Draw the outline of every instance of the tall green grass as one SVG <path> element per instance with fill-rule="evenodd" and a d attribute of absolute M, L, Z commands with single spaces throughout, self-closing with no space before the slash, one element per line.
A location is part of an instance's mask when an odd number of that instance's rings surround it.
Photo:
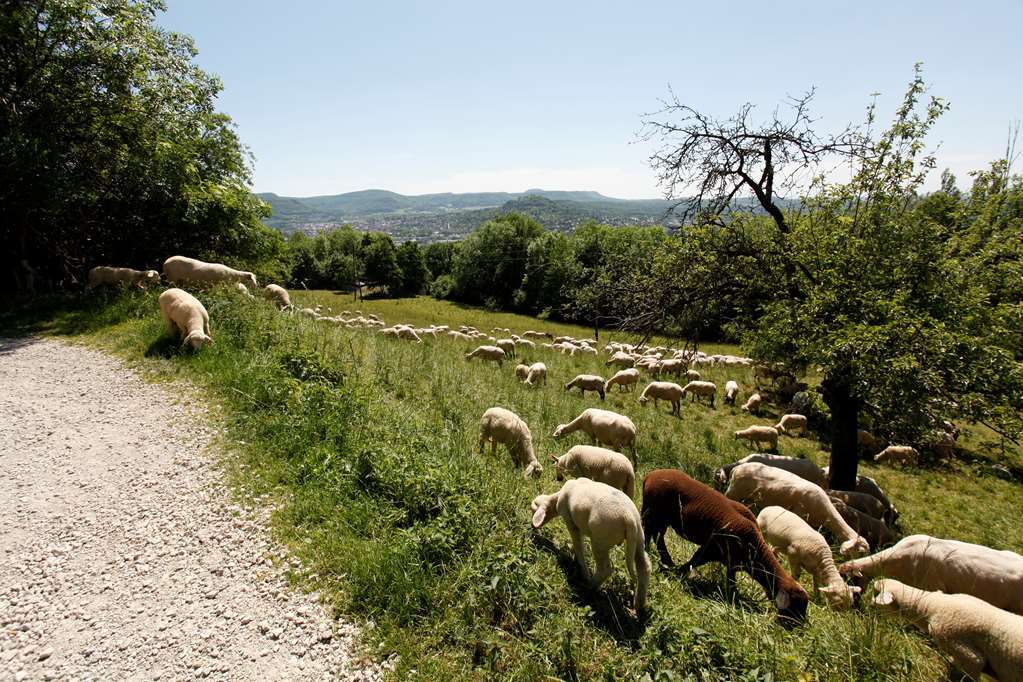
<path fill-rule="evenodd" d="M 918 633 L 868 610 L 837 614 L 816 600 L 805 626 L 789 631 L 776 625 L 774 609 L 756 585 L 742 577 L 734 600 L 722 596 L 723 571 L 708 566 L 687 582 L 656 573 L 650 587 L 651 618 L 640 622 L 628 611 L 631 593 L 620 548 L 613 557 L 615 572 L 603 589 L 593 593 L 582 582 L 568 554 L 570 542 L 562 524 L 553 522 L 539 534 L 530 529 L 529 503 L 536 494 L 558 489 L 549 468 L 539 481 L 524 480 L 505 453 L 476 452 L 477 422 L 484 409 L 497 404 L 516 411 L 530 425 L 539 458 L 561 453 L 580 438 L 551 439 L 554 428 L 592 405 L 627 413 L 637 424 L 640 475 L 656 467 L 679 467 L 706 482 L 715 466 L 749 454 L 730 432 L 749 423 L 773 423 L 772 414 L 755 419 L 733 407 L 685 404 L 681 419 L 636 403 L 637 393 L 612 393 L 602 405 L 596 396 L 565 392 L 560 385 L 579 372 L 609 374 L 602 358 L 561 356 L 539 348 L 519 359 L 548 364 L 550 385 L 532 391 L 515 381 L 511 367 L 464 361 L 467 346 L 444 338 L 418 345 L 279 313 L 263 302 L 243 300 L 226 290 L 199 294 L 209 310 L 216 345 L 197 354 L 183 351 L 163 334 L 154 293 L 104 294 L 17 310 L 0 321 L 7 329 L 69 335 L 118 353 L 157 379 L 183 378 L 219 407 L 237 455 L 230 462 L 238 489 L 274 501 L 273 528 L 303 565 L 295 578 L 327 595 L 339 613 L 375 622 L 366 637 L 376 656 L 400 654 L 397 677 L 445 678 L 688 679 L 937 679 L 947 674 L 943 660 Z M 923 532 L 1021 550 L 1021 486 L 960 464 L 917 471 L 868 468 L 900 506 L 906 532 Z M 489 331 L 491 327 L 532 328 L 579 334 L 581 329 L 423 299 L 348 303 L 330 293 L 298 293 L 296 302 L 377 313 L 388 322 L 470 324 Z M 826 460 L 816 440 L 782 438 L 781 453 Z M 747 373 L 708 368 L 703 376 L 721 385 L 730 377 L 749 387 Z M 675 538 L 671 551 L 683 559 L 695 548 Z"/>

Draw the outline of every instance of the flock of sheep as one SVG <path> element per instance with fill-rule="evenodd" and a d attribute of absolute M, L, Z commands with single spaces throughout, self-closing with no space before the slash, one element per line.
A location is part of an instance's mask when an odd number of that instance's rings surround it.
<path fill-rule="evenodd" d="M 871 547 L 890 544 L 898 513 L 876 481 L 860 475 L 855 492 L 827 490 L 828 472 L 809 460 L 758 452 L 719 469 L 713 479 L 722 492 L 671 468 L 650 471 L 641 483 L 641 513 L 635 504 L 637 428 L 627 415 L 590 407 L 554 431 L 555 439 L 582 430 L 594 445 L 576 445 L 552 461 L 557 481 L 565 481 L 558 491 L 534 497 L 531 507 L 534 529 L 559 516 L 569 530 L 576 562 L 595 590 L 611 575 L 610 550 L 624 543 L 626 567 L 635 585 L 634 606 L 638 614 L 645 611 L 651 567 L 645 545 L 653 540 L 664 567 L 675 568 L 664 539 L 668 528 L 699 547 L 679 571 L 681 575 L 711 561 L 725 564 L 729 589 L 737 571 L 749 573 L 775 604 L 783 624 L 804 622 L 810 597 L 797 579 L 805 569 L 827 603 L 837 610 L 853 606 L 869 578 L 875 578 L 872 605 L 901 614 L 929 634 L 960 670 L 977 679 L 983 672 L 1002 680 L 1023 680 L 1023 555 L 973 544 L 921 535 L 907 536 L 889 548 L 867 557 Z M 749 367 L 750 359 L 613 343 L 604 347 L 608 365 L 621 368 L 609 379 L 582 373 L 564 385 L 565 390 L 595 391 L 602 401 L 613 386 L 632 391 L 644 369 L 653 376 L 637 400 L 642 405 L 665 400 L 679 416 L 685 395 L 715 403 L 717 385 L 701 379 L 697 366 Z M 302 309 L 301 314 L 349 328 L 379 328 L 380 333 L 417 343 L 440 334 L 460 341 L 490 340 L 465 355 L 501 365 L 520 348 L 541 346 L 566 354 L 599 355 L 595 342 L 531 331 L 498 339 L 470 327 L 384 325 L 376 316 L 323 316 L 318 309 Z M 536 457 L 528 424 L 509 409 L 495 406 L 485 411 L 479 424 L 479 447 L 504 445 L 526 478 L 539 478 L 545 469 Z M 168 332 L 181 335 L 183 344 L 195 349 L 212 343 L 207 311 L 193 295 L 172 287 L 158 297 Z M 175 255 L 164 263 L 164 275 L 171 284 L 229 282 L 246 294 L 257 285 L 254 274 Z M 749 426 L 733 435 L 776 452 L 779 434 L 800 435 L 807 429 L 807 419 L 800 414 L 785 414 L 775 426 Z M 919 455 L 913 447 L 886 444 L 862 430 L 859 444 L 879 461 L 915 463 Z M 90 286 L 116 281 L 142 285 L 161 280 L 158 272 L 96 267 L 89 275 Z M 548 373 L 545 363 L 515 366 L 515 377 L 530 387 L 546 386 Z M 284 310 L 294 310 L 287 292 L 271 284 L 263 291 Z M 740 385 L 732 379 L 725 384 L 725 403 L 735 405 Z M 837 543 L 845 562 L 837 565 L 828 540 L 816 529 L 825 529 Z M 763 400 L 754 392 L 741 408 L 756 414 Z M 591 575 L 582 539 L 588 538 L 596 566 Z M 686 376 L 686 385 L 660 380 L 662 375 Z M 772 376 L 771 368 L 755 367 L 755 377 Z M 946 424 L 947 442 L 958 433 Z M 779 563 L 778 556 L 786 557 L 791 574 Z M 756 516 L 744 502 L 761 509 Z"/>

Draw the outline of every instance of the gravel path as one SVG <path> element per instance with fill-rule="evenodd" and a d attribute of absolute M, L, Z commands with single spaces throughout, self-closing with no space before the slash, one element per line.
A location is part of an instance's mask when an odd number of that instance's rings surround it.
<path fill-rule="evenodd" d="M 205 450 L 214 434 L 201 417 L 201 408 L 185 408 L 168 389 L 143 382 L 132 370 L 102 353 L 48 339 L 0 340 L 0 679 L 161 680 L 196 679 L 269 680 L 353 678 L 377 679 L 381 668 L 353 656 L 354 625 L 335 622 L 313 596 L 291 590 L 270 558 L 284 554 L 269 542 L 263 520 L 233 504 L 220 473 Z"/>

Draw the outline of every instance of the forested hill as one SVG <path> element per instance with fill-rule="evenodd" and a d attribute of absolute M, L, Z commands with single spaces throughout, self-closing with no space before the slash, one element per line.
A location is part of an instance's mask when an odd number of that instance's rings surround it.
<path fill-rule="evenodd" d="M 532 189 L 521 193 L 494 192 L 488 193 L 446 193 L 409 196 L 383 190 L 367 190 L 336 195 L 300 198 L 264 193 L 257 195 L 272 206 L 273 214 L 264 222 L 287 233 L 298 231 L 312 232 L 341 223 L 350 223 L 360 228 L 384 231 L 397 238 L 415 238 L 421 241 L 436 241 L 462 237 L 499 213 L 514 211 L 532 216 L 550 229 L 567 231 L 589 220 L 615 225 L 647 225 L 663 222 L 669 203 L 662 200 L 627 200 L 608 197 L 594 191 L 551 191 Z"/>

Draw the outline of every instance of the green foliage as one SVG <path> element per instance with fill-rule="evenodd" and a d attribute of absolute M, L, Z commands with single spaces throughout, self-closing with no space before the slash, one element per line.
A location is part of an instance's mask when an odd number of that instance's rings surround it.
<path fill-rule="evenodd" d="M 239 141 L 229 118 L 213 108 L 222 83 L 193 64 L 196 50 L 189 37 L 165 31 L 154 22 L 164 3 L 154 0 L 128 0 L 108 4 L 84 0 L 15 0 L 5 3 L 0 23 L 0 80 L 6 88 L 0 110 L 0 239 L 6 246 L 2 271 L 13 274 L 19 288 L 81 280 L 86 269 L 98 264 L 156 267 L 168 256 L 178 254 L 219 259 L 269 273 L 284 247 L 280 234 L 260 224 L 268 208 L 248 191 L 250 157 Z"/>
<path fill-rule="evenodd" d="M 424 250 L 424 255 L 427 267 L 433 278 L 450 274 L 455 253 L 458 247 L 458 243 L 454 242 L 440 242 L 427 245 Z"/>
<path fill-rule="evenodd" d="M 526 272 L 527 249 L 530 241 L 542 235 L 542 227 L 533 219 L 517 214 L 506 214 L 484 224 L 461 242 L 452 262 L 452 274 L 456 282 L 456 299 L 477 305 L 491 299 L 501 308 L 511 308 L 515 290 L 519 287 Z"/>
<path fill-rule="evenodd" d="M 431 277 L 423 251 L 415 241 L 407 241 L 398 249 L 396 261 L 401 273 L 401 284 L 397 292 L 404 295 L 417 295 L 424 292 Z"/>

